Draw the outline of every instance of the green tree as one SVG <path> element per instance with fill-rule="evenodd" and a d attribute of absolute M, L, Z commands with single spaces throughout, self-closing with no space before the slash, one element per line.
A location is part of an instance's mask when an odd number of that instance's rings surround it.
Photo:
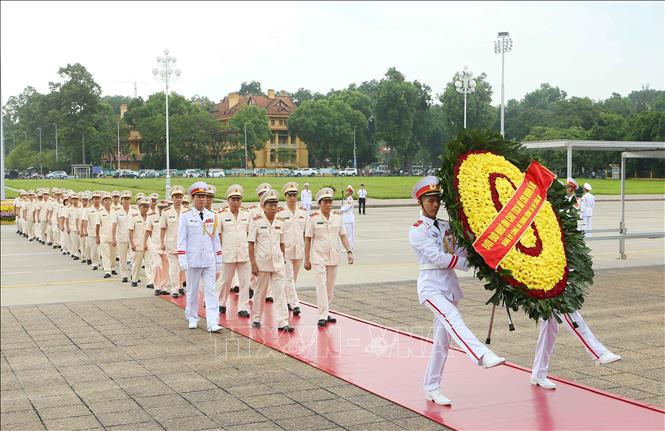
<path fill-rule="evenodd" d="M 229 129 L 239 137 L 238 143 L 244 146 L 244 140 L 245 126 L 246 124 L 247 148 L 247 155 L 254 169 L 256 166 L 256 152 L 264 149 L 266 143 L 271 137 L 269 122 L 266 111 L 253 105 L 248 105 L 242 107 L 229 121 Z"/>
<path fill-rule="evenodd" d="M 475 91 L 467 95 L 467 128 L 490 129 L 495 125 L 496 119 L 496 109 L 491 105 L 492 95 L 492 86 L 486 81 L 487 75 L 483 72 L 475 78 L 476 84 Z M 456 73 L 447 84 L 443 92 L 439 97 L 446 119 L 446 134 L 449 136 L 456 136 L 464 127 L 464 95 L 456 91 L 455 82 L 459 77 Z"/>
<path fill-rule="evenodd" d="M 291 97 L 296 107 L 300 106 L 304 102 L 312 100 L 320 100 L 326 97 L 320 93 L 311 91 L 307 89 L 301 87 L 294 93 L 290 94 Z"/>
<path fill-rule="evenodd" d="M 256 81 L 252 81 L 250 82 L 243 82 L 238 93 L 245 96 L 250 95 L 265 95 L 262 91 L 260 82 Z"/>

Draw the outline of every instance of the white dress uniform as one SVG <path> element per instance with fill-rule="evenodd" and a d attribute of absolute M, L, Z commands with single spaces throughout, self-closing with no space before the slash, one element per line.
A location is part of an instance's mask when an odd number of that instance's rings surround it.
<path fill-rule="evenodd" d="M 301 197 L 300 197 L 302 208 L 306 211 L 308 215 L 311 209 L 312 203 L 312 193 L 310 189 L 303 189 L 301 192 Z"/>
<path fill-rule="evenodd" d="M 287 262 L 285 269 L 285 287 L 287 304 L 293 309 L 299 308 L 299 299 L 297 294 L 296 285 L 304 256 L 304 233 L 307 220 L 307 215 L 306 211 L 296 207 L 295 212 L 290 212 L 292 211 L 286 206 L 283 211 L 279 212 L 277 216 L 284 224 L 285 236 L 285 257 Z"/>
<path fill-rule="evenodd" d="M 354 205 L 354 201 L 352 195 L 350 195 L 344 198 L 343 203 L 340 210 L 346 231 L 349 244 L 352 250 L 354 248 L 355 240 L 355 226 Z M 354 192 L 350 185 L 346 188 L 352 192 Z"/>
<path fill-rule="evenodd" d="M 423 387 L 429 399 L 440 404 L 450 404 L 449 400 L 440 403 L 431 398 L 431 393 L 440 394 L 441 377 L 445 363 L 451 339 L 455 341 L 458 345 L 474 363 L 488 367 L 500 364 L 506 360 L 497 357 L 482 343 L 476 338 L 464 322 L 456 306 L 463 295 L 454 269 L 466 271 L 468 267 L 465 249 L 455 245 L 454 238 L 449 232 L 450 227 L 446 222 L 423 216 L 409 228 L 409 242 L 416 255 L 420 268 L 417 284 L 419 302 L 427 307 L 434 315 L 434 331 L 432 352 L 426 372 Z M 431 176 L 423 179 L 416 184 L 412 196 L 418 199 L 425 194 L 440 193 L 438 178 Z"/>
<path fill-rule="evenodd" d="M 182 205 L 178 211 L 174 205 L 167 209 L 163 210 L 160 217 L 160 231 L 153 233 L 159 235 L 164 234 L 164 239 L 165 251 L 168 263 L 168 272 L 167 289 L 169 289 L 172 296 L 178 297 L 181 286 L 180 277 L 180 273 L 181 269 L 178 262 L 177 245 L 178 238 L 179 218 L 186 210 Z M 184 194 L 184 189 L 180 186 L 175 186 L 172 190 L 172 196 L 178 193 Z"/>
<path fill-rule="evenodd" d="M 219 304 L 215 288 L 215 273 L 221 271 L 222 259 L 222 252 L 214 213 L 204 208 L 200 209 L 194 208 L 180 215 L 178 233 L 178 245 L 177 249 L 180 267 L 187 273 L 186 285 L 187 289 L 185 316 L 189 323 L 190 327 L 194 327 L 198 321 L 198 306 L 199 302 L 198 293 L 199 284 L 202 278 L 204 288 L 207 328 L 210 332 L 219 330 L 218 320 L 219 316 L 218 308 Z M 190 188 L 190 195 L 206 191 L 205 183 L 196 182 Z"/>
<path fill-rule="evenodd" d="M 587 183 L 585 183 L 584 186 L 585 191 L 583 195 L 580 200 L 580 217 L 584 223 L 582 223 L 585 233 L 585 237 L 589 237 L 592 235 L 590 231 L 592 230 L 592 220 L 593 210 L 595 206 L 595 196 L 590 192 L 591 186 Z"/>

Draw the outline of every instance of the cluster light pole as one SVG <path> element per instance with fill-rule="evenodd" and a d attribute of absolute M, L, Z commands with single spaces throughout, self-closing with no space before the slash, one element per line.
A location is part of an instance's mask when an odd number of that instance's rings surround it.
<path fill-rule="evenodd" d="M 475 92 L 476 82 L 473 78 L 473 73 L 468 70 L 468 66 L 465 65 L 463 70 L 457 73 L 457 79 L 455 82 L 456 92 L 464 94 L 464 130 L 467 126 L 467 94 Z"/>
<path fill-rule="evenodd" d="M 181 70 L 171 68 L 176 64 L 177 58 L 169 55 L 169 49 L 164 49 L 164 56 L 158 56 L 157 61 L 159 65 L 159 68 L 153 68 L 152 72 L 154 76 L 165 82 L 166 111 L 166 184 L 165 189 L 167 198 L 170 196 L 170 168 L 169 145 L 169 115 L 168 106 L 169 82 L 173 80 L 181 75 Z"/>
<path fill-rule="evenodd" d="M 500 121 L 501 125 L 501 135 L 504 136 L 504 113 L 505 109 L 504 98 L 504 73 L 505 57 L 505 53 L 512 51 L 512 40 L 509 35 L 509 32 L 498 32 L 498 39 L 494 43 L 494 50 L 495 54 L 501 54 L 501 63 L 502 67 L 501 72 L 501 117 Z"/>

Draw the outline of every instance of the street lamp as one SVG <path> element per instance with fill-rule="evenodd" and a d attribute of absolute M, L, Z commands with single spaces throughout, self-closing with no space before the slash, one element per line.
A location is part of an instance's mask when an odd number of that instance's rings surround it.
<path fill-rule="evenodd" d="M 247 137 L 247 124 L 249 123 L 244 123 L 244 140 L 245 160 L 245 172 L 248 168 L 248 156 Z"/>
<path fill-rule="evenodd" d="M 468 66 L 465 64 L 463 71 L 457 72 L 457 78 L 458 78 L 455 82 L 456 92 L 464 94 L 464 126 L 465 130 L 467 122 L 466 120 L 467 102 L 467 94 L 474 92 L 476 86 L 476 82 L 473 78 L 473 73 L 468 70 Z"/>
<path fill-rule="evenodd" d="M 172 80 L 180 76 L 181 72 L 178 68 L 174 70 L 170 67 L 178 60 L 174 57 L 169 55 L 168 49 L 164 49 L 164 56 L 158 56 L 157 61 L 159 65 L 159 68 L 153 68 L 152 72 L 154 76 L 165 82 L 166 110 L 166 196 L 170 197 L 170 170 L 169 147 L 169 117 L 168 104 L 169 84 L 169 80 Z"/>
<path fill-rule="evenodd" d="M 50 123 L 55 126 L 55 148 L 56 164 L 58 161 L 58 139 L 57 128 L 57 124 L 55 123 Z"/>
<path fill-rule="evenodd" d="M 40 163 L 40 175 L 43 175 L 42 164 L 42 131 L 41 127 L 40 127 L 36 129 L 39 130 L 39 145 Z"/>
<path fill-rule="evenodd" d="M 505 108 L 504 103 L 504 65 L 505 53 L 512 51 L 512 40 L 509 36 L 509 32 L 498 32 L 498 39 L 494 43 L 494 50 L 495 54 L 501 54 L 502 63 L 501 82 L 501 135 L 504 136 L 504 112 Z"/>

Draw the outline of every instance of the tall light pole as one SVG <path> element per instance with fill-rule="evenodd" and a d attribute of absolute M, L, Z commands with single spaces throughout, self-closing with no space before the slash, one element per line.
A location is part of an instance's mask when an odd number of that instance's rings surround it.
<path fill-rule="evenodd" d="M 512 51 L 512 40 L 509 36 L 509 32 L 498 32 L 498 39 L 494 43 L 494 50 L 495 54 L 501 54 L 502 67 L 501 76 L 501 120 L 500 118 L 501 126 L 501 135 L 504 136 L 504 112 L 505 108 L 504 101 L 504 75 L 505 53 Z"/>
<path fill-rule="evenodd" d="M 55 123 L 50 123 L 55 126 L 55 148 L 56 164 L 58 161 L 58 141 L 57 124 Z"/>
<path fill-rule="evenodd" d="M 4 132 L 4 116 L 0 111 L 0 200 L 4 200 L 6 196 L 5 195 L 5 166 L 4 161 L 5 163 Z"/>
<path fill-rule="evenodd" d="M 244 123 L 244 140 L 245 160 L 245 172 L 248 168 L 248 156 L 247 137 L 247 124 L 249 123 Z"/>
<path fill-rule="evenodd" d="M 120 121 L 118 121 L 117 124 L 117 156 L 118 166 L 118 170 L 120 170 L 120 148 L 119 129 Z"/>
<path fill-rule="evenodd" d="M 40 175 L 43 175 L 42 166 L 42 128 L 40 127 L 36 129 L 40 130 L 39 131 L 39 145 L 40 163 Z"/>
<path fill-rule="evenodd" d="M 353 131 L 353 165 L 354 169 L 357 169 L 356 149 L 356 126 L 354 126 Z"/>
<path fill-rule="evenodd" d="M 159 65 L 159 68 L 153 68 L 152 73 L 157 77 L 165 82 L 166 110 L 166 184 L 165 188 L 167 198 L 170 196 L 170 168 L 169 145 L 169 116 L 168 105 L 169 81 L 174 79 L 182 73 L 179 69 L 172 69 L 177 60 L 176 57 L 170 56 L 168 49 L 164 49 L 164 56 L 158 56 L 157 61 Z"/>
<path fill-rule="evenodd" d="M 463 71 L 458 72 L 457 77 L 458 78 L 455 82 L 456 91 L 464 95 L 464 129 L 466 129 L 467 123 L 467 117 L 466 113 L 467 109 L 467 94 L 474 92 L 476 86 L 476 82 L 473 78 L 473 73 L 468 70 L 468 66 L 465 64 Z"/>

